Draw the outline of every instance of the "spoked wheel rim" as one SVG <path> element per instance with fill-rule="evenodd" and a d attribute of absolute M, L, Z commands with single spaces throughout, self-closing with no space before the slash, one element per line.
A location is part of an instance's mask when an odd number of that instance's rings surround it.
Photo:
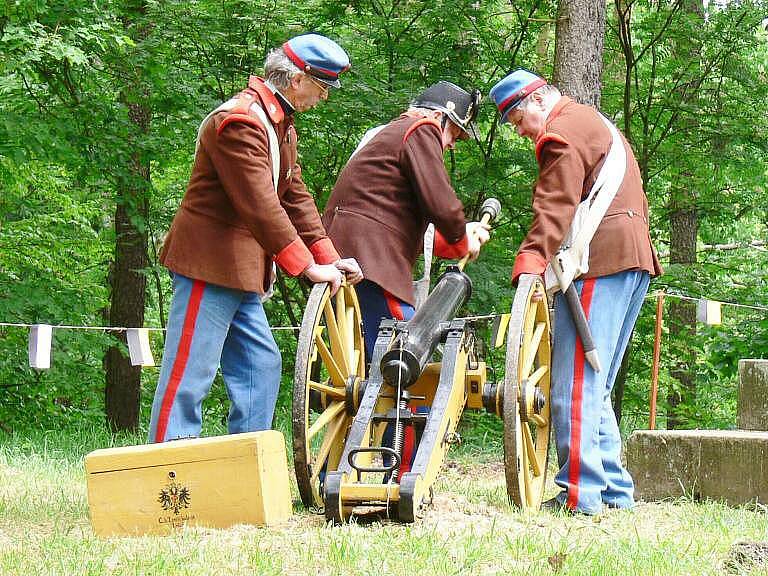
<path fill-rule="evenodd" d="M 326 474 L 337 469 L 349 427 L 353 417 L 349 399 L 365 377 L 365 358 L 359 305 L 354 288 L 344 284 L 332 298 L 327 284 L 317 284 L 313 288 L 308 299 L 303 318 L 297 348 L 293 392 L 292 425 L 294 464 L 298 487 L 302 501 L 306 507 L 323 507 L 322 483 Z"/>
<path fill-rule="evenodd" d="M 551 426 L 550 407 L 551 345 L 549 313 L 544 285 L 538 276 L 525 274 L 520 277 L 512 308 L 507 337 L 506 366 L 503 393 L 504 449 L 507 490 L 510 502 L 523 509 L 540 507 L 545 487 Z"/>

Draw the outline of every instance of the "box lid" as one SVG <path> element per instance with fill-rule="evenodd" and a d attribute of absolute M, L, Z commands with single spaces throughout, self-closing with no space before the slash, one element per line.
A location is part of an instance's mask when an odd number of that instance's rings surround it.
<path fill-rule="evenodd" d="M 95 450 L 85 456 L 85 471 L 90 474 L 120 470 L 144 468 L 148 467 L 233 458 L 256 453 L 257 443 L 262 450 L 284 447 L 284 440 L 281 432 L 271 430 L 204 438 L 176 440 L 163 443 L 102 449 Z"/>

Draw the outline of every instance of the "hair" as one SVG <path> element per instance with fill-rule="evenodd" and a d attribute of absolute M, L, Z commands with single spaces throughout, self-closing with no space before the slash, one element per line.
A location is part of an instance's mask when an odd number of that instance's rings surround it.
<path fill-rule="evenodd" d="M 436 111 L 440 112 L 445 116 L 445 111 L 435 108 L 436 109 L 431 108 L 421 107 L 410 105 L 406 112 L 414 113 L 418 113 L 425 116 L 431 116 Z"/>
<path fill-rule="evenodd" d="M 276 48 L 269 52 L 265 60 L 264 67 L 264 71 L 265 79 L 272 83 L 278 90 L 283 90 L 288 88 L 293 77 L 302 72 L 287 56 L 281 48 Z"/>
<path fill-rule="evenodd" d="M 538 94 L 541 96 L 543 101 L 546 106 L 554 105 L 561 96 L 561 92 L 556 86 L 549 84 L 545 84 L 537 89 L 533 92 L 525 97 L 519 104 L 517 108 L 522 110 L 528 107 L 534 100 L 533 95 Z"/>

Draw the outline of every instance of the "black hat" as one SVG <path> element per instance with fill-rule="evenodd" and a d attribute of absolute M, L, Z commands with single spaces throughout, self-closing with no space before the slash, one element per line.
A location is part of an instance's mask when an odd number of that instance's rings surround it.
<path fill-rule="evenodd" d="M 481 99 L 481 93 L 475 89 L 471 93 L 450 82 L 441 80 L 428 88 L 417 97 L 411 104 L 412 106 L 442 111 L 449 117 L 451 121 L 462 129 L 467 134 L 478 140 L 478 133 L 474 122 L 477 116 Z"/>

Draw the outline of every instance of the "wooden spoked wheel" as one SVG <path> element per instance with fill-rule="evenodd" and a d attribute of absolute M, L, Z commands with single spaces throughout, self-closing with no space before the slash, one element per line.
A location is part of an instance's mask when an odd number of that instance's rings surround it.
<path fill-rule="evenodd" d="M 344 284 L 332 298 L 327 284 L 316 284 L 311 292 L 304 313 L 297 348 L 293 390 L 292 429 L 295 473 L 302 501 L 306 507 L 323 507 L 322 487 L 326 474 L 337 469 L 350 424 L 354 415 L 354 401 L 365 374 L 365 357 L 359 304 L 353 287 Z"/>
<path fill-rule="evenodd" d="M 525 274 L 520 277 L 512 308 L 507 335 L 506 366 L 503 393 L 504 451 L 507 490 L 510 501 L 521 508 L 540 508 L 546 479 L 551 424 L 550 413 L 551 342 L 550 333 L 550 321 L 545 288 L 539 276 Z"/>

